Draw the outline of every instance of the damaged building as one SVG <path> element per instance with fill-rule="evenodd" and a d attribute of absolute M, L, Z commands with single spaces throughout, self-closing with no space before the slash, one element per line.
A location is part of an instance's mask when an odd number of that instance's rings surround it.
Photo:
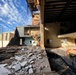
<path fill-rule="evenodd" d="M 21 27 L 17 27 L 17 28 L 19 35 L 20 41 L 20 45 L 31 46 L 39 46 L 40 44 L 40 26 L 36 26 L 32 25 L 33 26 L 30 25 L 25 26 L 23 27 L 24 26 Z"/>
<path fill-rule="evenodd" d="M 41 39 L 40 34 L 40 19 L 39 12 L 35 13 L 33 13 L 32 18 L 32 25 L 21 26 L 16 28 L 17 29 L 16 33 L 17 32 L 20 39 L 19 38 L 20 45 L 31 46 L 40 46 L 40 37 Z"/>
<path fill-rule="evenodd" d="M 76 59 L 76 42 L 75 44 L 76 40 L 75 39 L 76 25 L 75 26 L 76 22 L 75 23 L 76 19 L 76 11 L 74 10 L 76 10 L 75 6 L 76 8 L 75 4 L 76 6 L 76 1 L 74 0 L 68 0 L 70 1 L 66 0 L 67 1 L 61 0 L 36 0 L 30 1 L 32 0 L 27 0 L 28 3 L 31 10 L 31 11 L 35 12 L 40 11 L 40 36 L 41 38 L 40 43 L 40 47 L 49 51 L 49 54 L 48 52 L 46 53 L 50 56 L 48 56 L 50 59 L 51 57 L 55 59 L 52 60 L 52 58 L 51 60 L 49 59 L 51 63 L 52 61 L 57 64 L 57 62 L 53 61 L 54 60 L 56 60 L 55 57 L 53 57 L 51 53 L 50 53 L 51 51 L 63 57 L 67 57 L 68 58 L 67 54 L 66 54 L 69 48 L 70 50 L 71 48 L 72 52 L 70 52 L 70 55 L 74 56 Z M 56 69 L 54 65 L 53 68 L 57 70 L 57 67 Z M 61 59 L 56 58 L 59 60 Z M 64 73 L 63 75 L 65 75 Z"/>
<path fill-rule="evenodd" d="M 1 53 L 4 53 L 9 54 L 9 52 L 12 56 L 7 59 L 3 61 L 1 61 L 0 70 L 0 72 L 2 67 L 2 69 L 6 69 L 4 72 L 5 74 L 10 75 L 8 74 L 15 75 L 19 75 L 21 74 L 26 75 L 30 74 L 34 75 L 38 74 L 36 75 L 76 75 L 76 29 L 76 21 L 75 23 L 76 17 L 76 1 L 74 0 L 27 0 L 28 6 L 30 8 L 32 15 L 32 25 L 22 26 L 16 28 L 14 36 L 10 41 L 9 46 L 6 46 L 8 47 L 0 50 L 2 50 Z M 67 51 L 69 48 L 70 50 L 71 48 L 72 52 L 68 51 L 69 52 L 70 52 L 68 56 Z M 2 74 L 3 72 L 2 70 L 1 74 L 4 75 Z M 2 55 L 4 56 L 6 54 Z M 72 50 L 74 49 L 74 51 Z M 73 57 L 73 61 L 72 59 Z M 12 46 L 14 47 L 11 47 Z M 2 60 L 2 57 L 1 58 Z"/>
<path fill-rule="evenodd" d="M 51 0 L 45 0 L 47 1 L 43 0 L 39 1 L 41 0 L 36 0 L 30 1 L 32 0 L 27 0 L 28 4 L 29 2 L 29 6 L 31 10 L 32 11 L 36 12 L 40 11 L 40 34 L 41 38 L 40 43 L 41 41 L 41 47 L 44 48 L 52 48 L 65 47 L 62 45 L 62 41 L 66 39 L 66 37 L 67 39 L 68 37 L 67 42 L 72 43 L 74 43 L 73 47 L 74 46 L 76 46 L 75 43 L 75 35 L 74 35 L 76 31 L 75 29 L 76 27 L 75 23 L 76 25 L 75 18 L 76 20 L 75 15 L 75 13 L 74 8 L 75 10 L 74 6 L 75 8 L 75 1 L 65 1 L 53 0 L 55 1 Z M 59 39 L 62 37 L 64 39 Z M 70 47 L 72 46 L 70 45 L 69 45 Z M 71 35 L 71 39 L 70 37 Z"/>

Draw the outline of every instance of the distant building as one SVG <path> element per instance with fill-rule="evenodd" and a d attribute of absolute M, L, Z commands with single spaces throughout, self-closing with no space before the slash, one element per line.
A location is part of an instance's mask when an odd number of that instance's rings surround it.
<path fill-rule="evenodd" d="M 40 26 L 36 25 L 38 26 L 31 25 L 27 25 L 29 26 L 25 26 L 17 27 L 17 30 L 19 35 L 20 41 L 20 45 L 33 46 L 40 45 Z"/>
<path fill-rule="evenodd" d="M 0 47 L 5 47 L 9 44 L 10 40 L 14 37 L 14 32 L 5 32 L 2 34 L 0 34 Z"/>

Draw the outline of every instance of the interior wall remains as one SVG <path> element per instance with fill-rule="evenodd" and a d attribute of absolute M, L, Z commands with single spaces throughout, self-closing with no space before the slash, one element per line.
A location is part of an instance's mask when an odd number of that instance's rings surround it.
<path fill-rule="evenodd" d="M 58 37 L 58 35 L 60 32 L 60 23 L 46 23 L 45 26 L 45 38 L 44 36 L 45 42 L 45 47 L 60 47 L 61 45 L 61 41 Z"/>

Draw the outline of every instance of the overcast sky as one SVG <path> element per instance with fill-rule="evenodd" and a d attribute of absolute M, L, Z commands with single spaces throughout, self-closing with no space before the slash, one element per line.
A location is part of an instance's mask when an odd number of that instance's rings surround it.
<path fill-rule="evenodd" d="M 0 0 L 0 31 L 1 33 L 1 28 L 3 28 L 3 32 L 6 32 L 15 30 L 16 26 L 19 26 L 32 24 L 32 20 L 30 19 L 32 19 L 30 11 L 27 5 L 27 4 L 26 0 Z"/>

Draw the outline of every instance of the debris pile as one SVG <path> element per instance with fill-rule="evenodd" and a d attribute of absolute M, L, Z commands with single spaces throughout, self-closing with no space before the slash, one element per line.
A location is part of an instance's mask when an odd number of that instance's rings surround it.
<path fill-rule="evenodd" d="M 10 47 L 12 46 L 8 47 L 0 48 L 0 62 L 6 59 L 8 59 L 13 56 L 14 56 L 14 53 L 16 53 L 18 49 L 19 50 L 22 48 L 17 46 Z"/>
<path fill-rule="evenodd" d="M 10 57 L 10 59 L 5 59 L 7 60 L 2 61 L 2 64 L 0 64 L 2 67 L 0 67 L 0 70 L 2 68 L 6 69 L 4 73 L 1 71 L 0 72 L 3 74 L 0 74 L 1 75 L 10 75 L 8 74 L 13 75 L 15 75 L 26 74 L 24 75 L 29 74 L 35 73 L 46 72 L 51 72 L 51 71 L 48 61 L 47 56 L 45 50 L 42 50 L 38 47 L 23 47 L 15 53 L 14 57 Z"/>

